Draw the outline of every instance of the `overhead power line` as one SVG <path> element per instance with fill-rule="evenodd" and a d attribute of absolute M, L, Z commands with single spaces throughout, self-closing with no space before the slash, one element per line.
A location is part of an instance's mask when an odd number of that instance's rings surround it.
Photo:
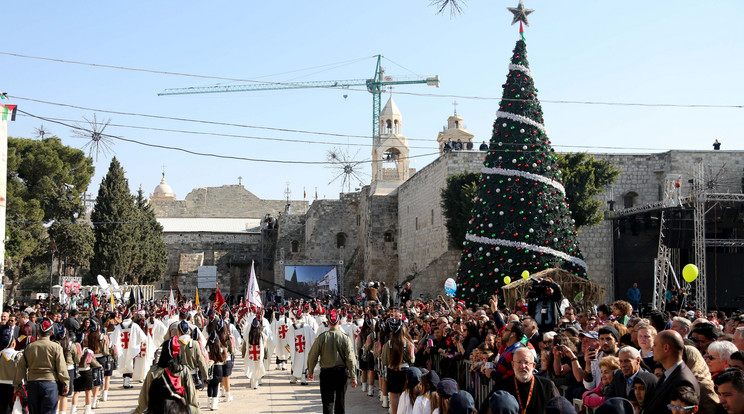
<path fill-rule="evenodd" d="M 314 144 L 344 146 L 369 147 L 373 147 L 373 144 L 350 143 L 323 141 L 304 140 L 284 138 L 268 137 L 253 136 L 212 132 L 193 131 L 189 130 L 173 129 L 140 126 L 119 124 L 110 123 L 106 125 L 110 127 L 115 127 L 136 129 L 187 134 L 196 135 L 202 135 L 222 137 L 235 138 L 280 142 L 297 143 Z M 79 122 L 75 120 L 50 117 L 44 117 L 50 120 L 64 122 Z M 418 149 L 434 150 L 436 148 L 428 147 L 423 147 L 409 146 L 409 148 Z"/>
<path fill-rule="evenodd" d="M 101 136 L 132 143 L 139 145 L 163 149 L 178 151 L 193 155 L 211 157 L 215 158 L 268 163 L 293 164 L 320 165 L 335 165 L 336 163 L 328 161 L 310 161 L 284 160 L 266 159 L 242 157 L 201 152 L 195 151 L 180 147 L 170 146 L 148 143 L 120 136 L 108 134 L 100 134 Z M 79 126 L 32 114 L 25 111 L 18 110 L 18 112 L 40 120 L 65 126 L 72 129 L 82 131 L 93 132 Z M 401 157 L 397 159 L 410 159 L 436 155 L 440 154 L 438 152 L 406 157 Z M 381 160 L 364 160 L 355 162 L 359 164 L 370 164 L 374 162 L 381 162 Z"/>
<path fill-rule="evenodd" d="M 129 113 L 82 107 L 66 104 L 43 101 L 29 98 L 13 97 L 13 98 L 60 106 L 70 107 L 97 112 L 156 118 L 198 123 L 274 130 L 288 132 L 344 137 L 356 137 L 370 139 L 368 136 L 352 136 L 340 134 L 266 127 L 210 121 L 187 119 L 144 114 Z M 285 138 L 255 137 L 242 135 L 170 129 L 116 124 L 109 124 L 112 126 L 169 132 L 208 135 L 253 139 L 258 139 L 282 142 L 305 143 L 329 145 L 370 146 L 367 144 L 359 144 L 289 139 Z M 605 150 L 646 151 L 669 151 L 669 148 L 612 146 L 584 145 L 550 144 L 555 148 L 571 148 Z M 31 114 L 24 111 L 18 111 L 38 119 L 47 120 L 65 125 L 63 122 L 78 122 L 75 121 Z M 432 139 L 421 139 L 407 138 L 408 141 L 421 141 L 432 142 Z M 515 146 L 523 146 L 523 144 L 515 143 L 506 143 L 502 145 Z M 414 147 L 408 148 L 417 149 L 434 149 L 429 147 Z M 692 151 L 697 149 L 688 149 Z M 687 149 L 677 148 L 681 150 Z"/>
<path fill-rule="evenodd" d="M 0 52 L 0 55 L 70 64 L 130 71 L 176 76 L 237 82 L 264 83 L 292 86 L 293 82 L 276 82 L 252 79 L 235 78 L 167 71 L 102 64 L 69 60 L 26 55 L 8 52 Z M 618 106 L 659 107 L 686 108 L 719 108 L 740 109 L 744 108 L 744 104 L 735 105 L 705 104 L 689 104 L 628 102 L 589 101 L 571 100 L 539 100 L 543 103 Z M 474 96 L 445 94 L 420 93 L 400 91 L 392 91 L 393 94 L 440 98 L 450 98 L 474 100 L 492 100 L 501 101 L 506 100 L 500 97 Z M 344 88 L 344 91 L 369 92 L 365 89 Z M 320 87 L 317 89 L 339 89 L 335 87 Z M 392 61 L 390 61 L 404 69 L 410 70 Z M 521 99 L 513 99 L 518 102 Z M 330 65 L 322 65 L 321 67 Z"/>

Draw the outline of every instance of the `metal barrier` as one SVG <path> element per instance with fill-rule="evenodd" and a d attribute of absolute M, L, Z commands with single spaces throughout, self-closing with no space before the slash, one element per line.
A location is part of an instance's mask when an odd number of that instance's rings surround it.
<path fill-rule="evenodd" d="M 469 392 L 474 398 L 476 408 L 480 408 L 483 403 L 488 399 L 492 392 L 494 383 L 490 378 L 488 378 L 479 371 L 472 371 L 472 361 L 468 360 L 460 360 L 455 362 L 454 369 L 454 378 L 457 382 L 460 388 Z M 438 354 L 430 355 L 428 362 L 429 368 L 442 376 L 441 365 L 443 359 L 447 357 Z"/>

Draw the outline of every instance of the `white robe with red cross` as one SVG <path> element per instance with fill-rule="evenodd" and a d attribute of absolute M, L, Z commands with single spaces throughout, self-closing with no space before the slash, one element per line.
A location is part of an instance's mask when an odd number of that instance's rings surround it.
<path fill-rule="evenodd" d="M 123 374 L 132 374 L 132 380 L 143 380 L 150 369 L 155 348 L 152 344 L 152 339 L 137 325 L 128 319 L 125 320 L 114 329 L 112 337 L 115 347 L 119 350 L 118 359 L 118 367 L 117 371 Z"/>
<path fill-rule="evenodd" d="M 264 358 L 268 349 L 267 342 L 266 333 L 262 331 L 259 345 L 253 345 L 248 342 L 247 335 L 244 337 L 246 349 L 244 362 L 245 364 L 245 368 L 244 372 L 245 376 L 251 380 L 256 380 L 260 379 L 265 375 L 266 371 L 264 362 Z"/>
<path fill-rule="evenodd" d="M 290 337 L 292 365 L 292 376 L 296 378 L 302 378 L 307 370 L 307 356 L 311 347 L 315 339 L 315 333 L 311 326 L 301 321 L 297 321 L 290 325 L 289 333 Z"/>
<path fill-rule="evenodd" d="M 290 342 L 291 337 L 289 331 L 292 324 L 286 316 L 283 315 L 271 322 L 274 336 L 275 352 L 278 359 L 284 361 L 288 360 L 292 347 L 293 349 L 294 344 Z"/>
<path fill-rule="evenodd" d="M 146 321 L 147 333 L 152 340 L 153 344 L 157 347 L 161 346 L 164 341 L 168 328 L 161 320 L 155 319 L 151 323 L 148 318 Z"/>

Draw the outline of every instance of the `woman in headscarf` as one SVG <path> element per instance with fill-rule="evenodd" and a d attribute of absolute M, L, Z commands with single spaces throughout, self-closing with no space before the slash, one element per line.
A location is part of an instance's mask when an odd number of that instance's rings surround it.
<path fill-rule="evenodd" d="M 647 399 L 654 395 L 656 385 L 656 381 L 651 381 L 649 376 L 637 375 L 633 381 L 633 391 L 636 398 L 635 402 L 638 406 L 637 411 L 638 414 L 645 414 L 645 403 Z"/>
<path fill-rule="evenodd" d="M 132 414 L 141 414 L 146 413 L 159 414 L 188 411 L 192 414 L 200 414 L 196 392 L 192 378 L 188 371 L 180 362 L 180 343 L 177 336 L 163 343 L 157 365 L 152 367 L 145 378 L 139 397 L 138 405 Z"/>

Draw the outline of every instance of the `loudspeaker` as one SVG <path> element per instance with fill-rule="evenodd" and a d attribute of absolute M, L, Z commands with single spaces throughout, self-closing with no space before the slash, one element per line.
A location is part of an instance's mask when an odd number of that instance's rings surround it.
<path fill-rule="evenodd" d="M 664 215 L 663 242 L 667 247 L 672 248 L 688 249 L 692 247 L 692 243 L 694 238 L 694 208 L 673 208 L 664 210 Z"/>

